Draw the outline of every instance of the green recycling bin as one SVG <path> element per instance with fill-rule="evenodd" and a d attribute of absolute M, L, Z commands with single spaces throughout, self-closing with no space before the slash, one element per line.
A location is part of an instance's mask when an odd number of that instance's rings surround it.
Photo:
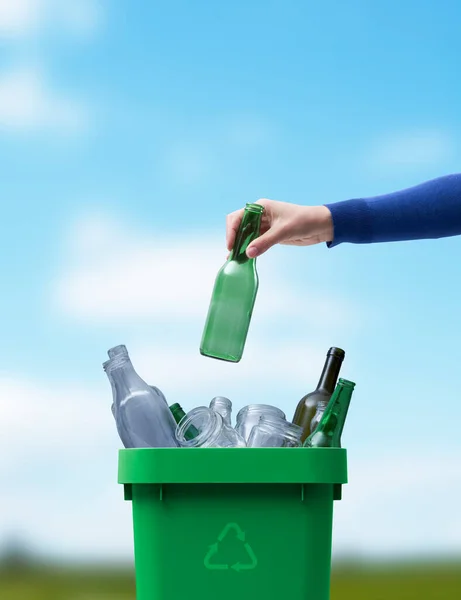
<path fill-rule="evenodd" d="M 328 600 L 330 596 L 330 577 L 333 501 L 341 498 L 341 485 L 347 482 L 347 458 L 345 449 L 337 448 L 167 448 L 163 449 L 126 449 L 119 452 L 119 482 L 125 486 L 125 500 L 132 500 L 137 600 Z"/>

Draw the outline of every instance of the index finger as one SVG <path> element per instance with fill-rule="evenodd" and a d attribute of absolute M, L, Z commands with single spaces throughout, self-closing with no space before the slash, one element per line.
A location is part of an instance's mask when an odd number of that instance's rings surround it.
<path fill-rule="evenodd" d="M 227 215 L 226 220 L 226 242 L 228 251 L 232 250 L 235 241 L 236 235 L 242 219 L 244 213 L 244 209 L 242 208 Z"/>

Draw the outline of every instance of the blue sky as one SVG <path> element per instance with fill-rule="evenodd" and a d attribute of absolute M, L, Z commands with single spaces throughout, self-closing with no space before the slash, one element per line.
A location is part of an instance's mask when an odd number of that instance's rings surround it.
<path fill-rule="evenodd" d="M 2 273 L 0 403 L 0 476 L 10 483 L 0 497 L 0 543 L 16 533 L 41 550 L 70 557 L 129 557 L 132 553 L 130 512 L 116 483 L 116 452 L 119 444 L 110 412 L 110 389 L 100 366 L 110 345 L 126 343 L 141 375 L 187 408 L 207 403 L 215 395 L 229 395 L 237 410 L 251 401 L 270 401 L 291 415 L 300 397 L 315 386 L 328 346 L 339 345 L 347 351 L 342 375 L 358 382 L 343 438 L 350 460 L 350 483 L 336 508 L 335 547 L 339 554 L 382 556 L 453 553 L 461 551 L 461 521 L 454 505 L 461 489 L 458 385 L 459 285 L 458 268 L 460 238 L 381 245 L 274 249 L 259 259 L 260 289 L 244 357 L 239 365 L 217 364 L 197 352 L 214 276 L 225 258 L 224 215 L 261 196 L 310 205 L 390 192 L 444 174 L 459 172 L 461 159 L 460 8 L 456 1 L 358 2 L 251 1 L 230 3 L 64 0 L 0 0 L 0 145 L 2 210 L 0 268 Z M 44 523 L 43 513 L 53 510 L 53 521 Z"/>

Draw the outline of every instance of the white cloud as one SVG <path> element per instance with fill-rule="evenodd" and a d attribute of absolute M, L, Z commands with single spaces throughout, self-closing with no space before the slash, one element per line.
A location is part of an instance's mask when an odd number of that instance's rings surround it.
<path fill-rule="evenodd" d="M 130 521 L 128 505 L 124 506 L 122 490 L 116 480 L 116 465 L 119 442 L 113 418 L 110 410 L 111 392 L 101 368 L 101 385 L 85 386 L 79 381 L 68 381 L 56 379 L 55 383 L 34 381 L 23 374 L 0 377 L 0 479 L 8 484 L 2 488 L 0 499 L 0 546 L 13 534 L 43 551 L 49 548 L 59 557 L 62 553 L 70 557 L 83 548 L 84 553 L 110 557 L 117 549 L 119 553 L 124 551 L 117 543 L 120 531 L 125 548 L 129 546 Z"/>
<path fill-rule="evenodd" d="M 77 382 L 65 382 L 53 384 L 31 381 L 26 377 L 0 377 L 0 468 L 9 468 L 21 457 L 26 458 L 32 451 L 35 459 L 58 449 L 57 458 L 62 451 L 75 455 L 88 452 L 102 446 L 113 438 L 111 417 L 109 409 L 110 403 L 110 388 L 102 386 L 104 375 L 101 370 L 101 388 L 89 388 Z"/>
<path fill-rule="evenodd" d="M 67 267 L 56 282 L 53 292 L 57 308 L 82 321 L 101 323 L 114 323 L 118 320 L 161 321 L 204 322 L 217 270 L 224 264 L 226 253 L 224 235 L 218 236 L 201 232 L 197 234 L 165 233 L 150 235 L 132 230 L 124 223 L 118 223 L 110 218 L 90 215 L 77 223 L 70 239 L 71 253 Z M 288 318 L 301 324 L 325 322 L 326 327 L 343 327 L 358 319 L 358 309 L 341 300 L 300 286 L 287 274 L 285 261 L 278 259 L 275 250 L 258 260 L 260 284 L 255 312 L 255 318 Z"/>
<path fill-rule="evenodd" d="M 21 40 L 35 36 L 41 31 L 51 27 L 81 36 L 87 36 L 94 33 L 100 26 L 102 14 L 101 3 L 96 0 L 0 0 L 0 38 L 12 40 L 16 39 Z"/>
<path fill-rule="evenodd" d="M 452 138 L 442 131 L 421 129 L 414 131 L 402 132 L 388 135 L 376 141 L 371 150 L 369 160 L 372 165 L 378 167 L 406 167 L 439 165 L 453 156 L 454 144 Z"/>
<path fill-rule="evenodd" d="M 22 36 L 31 32 L 36 28 L 39 22 L 44 4 L 42 0 L 0 0 L 0 35 L 3 37 L 11 37 Z"/>
<path fill-rule="evenodd" d="M 36 67 L 21 67 L 0 76 L 0 131 L 25 132 L 47 130 L 63 133 L 70 133 L 79 132 L 87 126 L 87 113 L 84 106 L 69 98 L 53 90 L 47 83 L 42 73 Z"/>
<path fill-rule="evenodd" d="M 366 558 L 406 556 L 435 556 L 443 554 L 455 554 L 461 552 L 461 520 L 458 509 L 459 497 L 461 493 L 461 472 L 459 468 L 459 458 L 432 448 L 430 452 L 414 452 L 402 451 L 398 454 L 391 450 L 385 456 L 379 455 L 369 459 L 353 455 L 353 451 L 349 452 L 349 483 L 343 488 L 343 500 L 335 505 L 334 549 L 336 554 L 344 556 L 349 554 Z"/>

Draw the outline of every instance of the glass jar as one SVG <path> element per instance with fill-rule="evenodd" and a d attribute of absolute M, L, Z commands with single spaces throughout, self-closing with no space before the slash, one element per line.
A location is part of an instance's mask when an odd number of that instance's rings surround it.
<path fill-rule="evenodd" d="M 247 442 L 247 447 L 302 447 L 301 437 L 303 432 L 302 427 L 281 419 L 268 419 L 262 415 L 258 424 L 254 426 Z"/>
<path fill-rule="evenodd" d="M 246 443 L 238 433 L 232 428 L 225 424 L 221 415 L 208 407 L 197 407 L 190 411 L 186 416 L 182 418 L 176 429 L 176 439 L 181 447 L 245 447 Z M 191 427 L 195 429 L 198 433 L 191 440 L 189 435 Z"/>
<path fill-rule="evenodd" d="M 222 417 L 224 422 L 227 426 L 232 427 L 231 421 L 232 405 L 231 401 L 227 398 L 218 396 L 213 398 L 210 403 L 210 408 L 219 413 Z"/>
<path fill-rule="evenodd" d="M 258 424 L 261 417 L 263 416 L 269 419 L 281 420 L 286 420 L 285 413 L 278 408 L 270 405 L 262 404 L 251 404 L 241 409 L 237 415 L 235 429 L 241 436 L 247 442 L 253 427 Z"/>

